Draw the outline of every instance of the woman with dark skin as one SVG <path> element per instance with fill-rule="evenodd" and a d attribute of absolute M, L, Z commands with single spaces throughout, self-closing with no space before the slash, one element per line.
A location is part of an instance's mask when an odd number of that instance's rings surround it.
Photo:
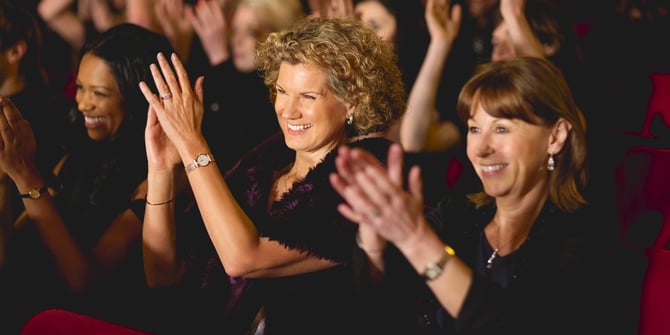
<path fill-rule="evenodd" d="M 126 297 L 146 287 L 141 264 L 140 248 L 146 177 L 146 156 L 143 143 L 143 133 L 148 105 L 137 88 L 138 83 L 151 77 L 148 67 L 158 52 L 168 52 L 172 50 L 164 37 L 132 24 L 122 24 L 106 32 L 83 49 L 77 73 L 76 107 L 71 110 L 71 127 L 65 155 L 54 168 L 54 176 L 42 175 L 35 164 L 35 141 L 31 127 L 9 99 L 1 98 L 0 129 L 0 167 L 6 171 L 22 195 L 25 211 L 14 224 L 9 242 L 6 273 L 12 282 L 12 291 L 3 296 L 3 304 L 11 304 L 18 323 L 41 308 L 82 303 L 78 308 L 91 312 L 114 305 L 111 299 Z M 99 305 L 95 299 L 103 299 L 109 303 Z M 86 301 L 95 303 L 87 306 Z"/>

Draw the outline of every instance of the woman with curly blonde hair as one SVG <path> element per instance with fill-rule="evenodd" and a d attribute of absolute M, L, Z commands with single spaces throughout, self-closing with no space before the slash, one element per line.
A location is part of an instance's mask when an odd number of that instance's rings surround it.
<path fill-rule="evenodd" d="M 195 271 L 208 281 L 197 286 L 206 287 L 213 282 L 216 273 L 247 289 L 243 294 L 231 298 L 249 309 L 264 325 L 265 334 L 350 334 L 367 333 L 377 324 L 367 314 L 364 318 L 355 301 L 349 264 L 354 249 L 357 226 L 338 213 L 337 206 L 342 200 L 329 183 L 328 176 L 334 171 L 337 148 L 343 145 L 365 148 L 383 162 L 390 142 L 379 135 L 399 117 L 404 109 L 404 91 L 392 48 L 371 30 L 354 19 L 306 18 L 290 29 L 272 33 L 257 49 L 257 64 L 269 90 L 281 132 L 252 149 L 224 176 L 215 166 L 216 159 L 200 129 L 203 112 L 202 77 L 196 80 L 194 90 L 179 57 L 158 55 L 158 66 L 151 67 L 159 92 L 152 92 L 144 82 L 140 87 L 151 106 L 146 132 L 149 178 L 144 233 L 145 268 L 149 285 L 156 287 L 170 286 L 192 277 L 186 274 Z M 204 262 L 180 259 L 177 246 L 185 236 L 176 235 L 174 209 L 175 177 L 185 169 L 198 209 L 191 219 L 203 222 L 212 247 Z M 194 269 L 193 264 L 207 264 L 207 269 Z M 185 226 L 204 227 L 188 221 Z"/>

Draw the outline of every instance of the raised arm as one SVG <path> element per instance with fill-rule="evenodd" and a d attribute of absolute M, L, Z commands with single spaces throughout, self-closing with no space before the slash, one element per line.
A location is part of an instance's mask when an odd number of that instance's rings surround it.
<path fill-rule="evenodd" d="M 544 49 L 540 41 L 533 32 L 525 15 L 526 0 L 500 0 L 500 11 L 504 21 L 507 26 L 509 36 L 512 42 L 518 56 L 529 56 L 543 58 L 545 57 Z"/>
<path fill-rule="evenodd" d="M 0 169 L 4 169 L 12 179 L 20 193 L 32 195 L 24 197 L 25 212 L 22 217 L 30 220 L 35 226 L 43 244 L 50 252 L 65 284 L 74 292 L 84 291 L 114 269 L 127 255 L 132 245 L 139 239 L 141 230 L 141 221 L 130 209 L 124 210 L 113 222 L 104 233 L 90 253 L 84 250 L 75 242 L 45 186 L 45 181 L 38 171 L 35 162 L 35 140 L 30 126 L 10 100 L 5 98 L 0 98 L 2 109 L 0 116 L 0 132 L 2 139 L 0 150 Z M 17 227 L 21 226 L 21 222 L 17 221 Z"/>
<path fill-rule="evenodd" d="M 459 30 L 461 21 L 461 5 L 455 5 L 451 8 L 448 0 L 427 0 L 425 16 L 431 39 L 424 61 L 416 80 L 409 94 L 407 107 L 400 128 L 400 142 L 405 150 L 411 152 L 417 152 L 425 150 L 429 139 L 439 138 L 440 146 L 445 149 L 450 147 L 458 141 L 460 137 L 457 127 L 451 123 L 442 125 L 437 120 L 436 102 L 437 94 L 445 63 Z"/>
<path fill-rule="evenodd" d="M 187 15 L 192 11 L 192 5 L 184 3 L 184 0 L 156 0 L 154 8 L 158 24 L 161 26 L 163 33 L 169 41 L 175 51 L 184 59 L 188 59 L 194 35 L 193 27 Z"/>
<path fill-rule="evenodd" d="M 231 15 L 227 16 L 223 9 L 215 0 L 202 1 L 195 9 L 188 9 L 186 13 L 186 17 L 197 34 L 206 53 L 211 66 L 215 66 L 228 60 L 230 57 L 229 43 L 230 39 L 230 24 L 226 21 Z"/>
<path fill-rule="evenodd" d="M 37 8 L 38 13 L 48 26 L 60 36 L 75 50 L 79 50 L 84 45 L 86 37 L 84 23 L 71 8 L 74 0 L 41 0 Z"/>
<path fill-rule="evenodd" d="M 320 259 L 297 250 L 287 248 L 276 242 L 259 236 L 254 224 L 238 204 L 215 163 L 194 169 L 187 176 L 207 230 L 227 273 L 232 276 L 260 277 L 288 275 L 309 272 L 333 266 L 332 262 Z M 166 58 L 162 54 L 158 56 L 158 65 L 150 67 L 159 93 L 155 95 L 143 81 L 140 85 L 143 94 L 155 112 L 157 119 L 166 135 L 174 145 L 179 155 L 182 168 L 191 163 L 199 153 L 212 153 L 201 131 L 201 125 L 203 112 L 202 99 L 202 78 L 196 79 L 194 92 L 183 65 L 177 56 L 173 53 L 171 60 L 176 73 L 171 68 Z M 154 184 L 149 184 L 150 191 Z"/>

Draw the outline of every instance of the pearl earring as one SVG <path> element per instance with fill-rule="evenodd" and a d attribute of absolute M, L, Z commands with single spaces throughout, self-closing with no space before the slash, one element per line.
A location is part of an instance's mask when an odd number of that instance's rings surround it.
<path fill-rule="evenodd" d="M 346 124 L 348 125 L 352 125 L 353 123 L 353 113 L 348 113 L 346 117 Z"/>
<path fill-rule="evenodd" d="M 554 154 L 548 154 L 550 155 L 548 160 L 547 163 L 547 170 L 549 171 L 553 171 L 555 168 L 555 161 L 553 155 Z"/>

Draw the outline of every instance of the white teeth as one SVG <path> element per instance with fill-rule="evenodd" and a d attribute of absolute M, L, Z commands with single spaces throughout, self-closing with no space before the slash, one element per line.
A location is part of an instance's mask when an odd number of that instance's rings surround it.
<path fill-rule="evenodd" d="M 493 165 L 489 165 L 483 166 L 481 167 L 484 172 L 491 172 L 496 171 L 501 169 L 506 165 L 504 164 L 497 164 Z"/>
<path fill-rule="evenodd" d="M 308 124 L 299 125 L 295 125 L 289 124 L 287 125 L 289 129 L 295 131 L 299 131 L 311 128 L 313 126 Z"/>
<path fill-rule="evenodd" d="M 94 125 L 100 124 L 104 122 L 105 117 L 103 116 L 93 117 L 89 116 L 85 116 L 85 121 L 87 124 Z"/>

